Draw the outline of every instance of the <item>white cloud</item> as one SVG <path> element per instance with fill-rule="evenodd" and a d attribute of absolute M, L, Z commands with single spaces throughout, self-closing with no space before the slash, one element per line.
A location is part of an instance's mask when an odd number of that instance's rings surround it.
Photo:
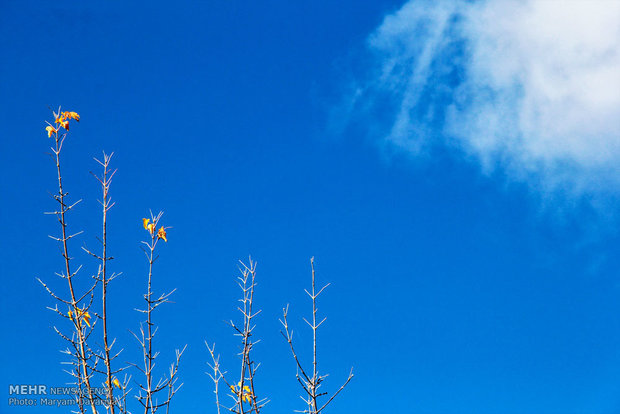
<path fill-rule="evenodd" d="M 356 95 L 357 102 L 374 111 L 389 114 L 384 134 L 389 143 L 418 155 L 439 142 L 454 148 L 478 160 L 486 173 L 502 168 L 514 179 L 544 186 L 545 190 L 574 189 L 573 193 L 620 190 L 620 1 L 514 1 L 500 0 L 478 1 L 429 1 L 411 0 L 395 13 L 388 16 L 369 38 L 368 45 L 381 67 Z"/>

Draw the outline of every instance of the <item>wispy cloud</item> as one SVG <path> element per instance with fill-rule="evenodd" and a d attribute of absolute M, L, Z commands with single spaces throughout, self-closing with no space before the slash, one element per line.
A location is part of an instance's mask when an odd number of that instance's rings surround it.
<path fill-rule="evenodd" d="M 614 1 L 429 1 L 411 0 L 396 12 L 388 16 L 368 39 L 368 47 L 379 67 L 355 92 L 356 105 L 384 120 L 382 135 L 388 142 L 413 154 L 427 153 L 434 145 L 446 145 L 477 160 L 485 173 L 501 169 L 515 180 L 524 181 L 548 191 L 567 189 L 574 193 L 620 190 L 620 1 Z"/>

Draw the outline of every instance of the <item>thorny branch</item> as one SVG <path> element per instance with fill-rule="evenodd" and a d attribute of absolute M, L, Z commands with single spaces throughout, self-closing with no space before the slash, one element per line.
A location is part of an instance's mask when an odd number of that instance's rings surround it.
<path fill-rule="evenodd" d="M 352 368 L 347 379 L 340 387 L 326 402 L 319 406 L 319 398 L 323 396 L 327 396 L 328 392 L 319 392 L 319 389 L 327 375 L 320 375 L 318 370 L 317 347 L 317 333 L 318 329 L 327 318 L 323 318 L 320 322 L 317 322 L 317 298 L 329 284 L 325 285 L 317 293 L 315 279 L 314 258 L 311 258 L 312 280 L 311 292 L 305 291 L 312 301 L 312 323 L 303 318 L 310 327 L 313 334 L 312 353 L 313 357 L 312 364 L 312 373 L 311 377 L 303 367 L 295 350 L 293 343 L 293 331 L 289 328 L 288 319 L 288 304 L 283 310 L 283 319 L 280 320 L 285 332 L 281 332 L 288 343 L 297 368 L 297 372 L 296 377 L 304 391 L 305 397 L 301 397 L 307 405 L 307 409 L 297 412 L 312 414 L 320 414 L 348 384 L 354 376 Z"/>
<path fill-rule="evenodd" d="M 219 413 L 222 406 L 228 411 L 237 414 L 248 414 L 252 413 L 259 414 L 261 409 L 269 402 L 266 398 L 258 399 L 255 388 L 255 377 L 260 364 L 256 364 L 251 357 L 253 346 L 259 342 L 252 339 L 254 328 L 253 320 L 261 311 L 253 311 L 254 294 L 256 283 L 256 263 L 250 258 L 247 265 L 240 261 L 239 269 L 241 274 L 238 278 L 238 284 L 242 291 L 241 305 L 237 308 L 242 315 L 243 319 L 241 327 L 237 325 L 231 320 L 229 324 L 235 330 L 235 336 L 241 337 L 241 352 L 239 353 L 241 362 L 239 380 L 236 384 L 227 382 L 226 373 L 221 371 L 219 360 L 219 355 L 215 356 L 215 344 L 211 347 L 205 342 L 209 351 L 212 361 L 209 365 L 214 373 L 209 375 L 214 383 L 215 389 L 216 405 Z M 224 380 L 230 392 L 229 396 L 234 400 L 233 406 L 227 407 L 220 403 L 219 392 L 219 380 Z"/>
<path fill-rule="evenodd" d="M 54 299 L 69 307 L 67 317 L 73 322 L 74 330 L 70 337 L 61 333 L 55 326 L 55 331 L 68 342 L 73 351 L 68 349 L 62 352 L 75 358 L 70 364 L 74 368 L 68 372 L 74 377 L 80 393 L 77 397 L 79 412 L 84 414 L 86 410 L 82 396 L 86 394 L 87 402 L 93 414 L 97 414 L 95 403 L 96 395 L 92 392 L 91 381 L 93 372 L 96 367 L 96 359 L 93 363 L 93 352 L 86 342 L 92 331 L 89 310 L 93 300 L 93 291 L 98 281 L 81 296 L 78 297 L 74 283 L 74 279 L 81 267 L 72 272 L 71 267 L 72 258 L 69 254 L 68 241 L 80 233 L 68 234 L 67 229 L 67 219 L 66 215 L 80 200 L 70 205 L 65 201 L 68 194 L 63 187 L 63 180 L 61 164 L 61 151 L 69 129 L 69 122 L 72 118 L 79 122 L 79 115 L 74 112 L 62 112 L 58 109 L 58 113 L 54 112 L 54 125 L 49 123 L 46 129 L 49 137 L 54 139 L 54 144 L 51 148 L 56 165 L 58 189 L 58 193 L 53 195 L 59 206 L 57 210 L 51 213 L 55 215 L 61 227 L 61 236 L 51 238 L 61 243 L 61 254 L 64 260 L 64 271 L 57 274 L 62 278 L 66 279 L 70 298 L 65 299 L 55 293 L 44 283 L 39 278 L 39 281 Z M 82 305 L 82 301 L 90 295 L 90 303 Z M 64 316 L 63 312 L 56 307 L 51 309 Z"/>
<path fill-rule="evenodd" d="M 107 291 L 109 282 L 120 274 L 109 274 L 108 269 L 108 262 L 114 258 L 109 256 L 107 250 L 108 246 L 107 239 L 107 222 L 108 212 L 114 205 L 109 196 L 109 192 L 112 179 L 117 170 L 110 171 L 110 164 L 113 153 L 109 155 L 103 152 L 103 160 L 94 159 L 103 168 L 103 172 L 100 177 L 91 172 L 91 173 L 99 183 L 101 187 L 102 195 L 100 202 L 102 209 L 102 231 L 100 240 L 102 251 L 100 256 L 84 247 L 83 250 L 100 261 L 96 278 L 101 283 L 102 289 L 102 313 L 100 317 L 102 321 L 103 339 L 103 346 L 102 355 L 97 355 L 98 358 L 102 360 L 105 366 L 105 371 L 97 371 L 103 374 L 105 378 L 104 385 L 106 396 L 103 405 L 109 413 L 115 414 L 117 404 L 121 413 L 126 413 L 126 406 L 123 402 L 126 398 L 127 392 L 121 386 L 119 381 L 114 374 L 120 373 L 124 368 L 113 370 L 112 366 L 112 362 L 123 350 L 112 356 L 110 353 L 115 341 L 109 342 L 108 335 Z M 117 400 L 114 397 L 114 384 L 121 390 L 121 398 Z"/>
<path fill-rule="evenodd" d="M 143 219 L 144 227 L 150 233 L 150 242 L 143 242 L 149 265 L 148 276 L 147 293 L 143 296 L 146 302 L 146 309 L 136 309 L 140 312 L 146 314 L 146 332 L 143 325 L 140 326 L 140 337 L 132 332 L 140 344 L 143 352 L 143 368 L 133 364 L 145 377 L 145 384 L 139 384 L 139 392 L 137 399 L 144 409 L 144 414 L 154 414 L 159 408 L 166 407 L 166 412 L 168 413 L 172 398 L 183 384 L 177 385 L 178 379 L 178 369 L 181 357 L 187 346 L 180 350 L 176 349 L 176 361 L 171 365 L 168 375 L 154 383 L 154 372 L 155 362 L 160 352 L 153 352 L 153 340 L 157 332 L 153 319 L 153 311 L 162 304 L 169 302 L 169 297 L 174 291 L 161 295 L 157 298 L 153 297 L 152 283 L 153 277 L 153 267 L 156 260 L 155 250 L 159 240 L 168 241 L 164 226 L 156 230 L 163 213 L 159 212 L 155 217 L 152 213 L 150 219 Z M 164 390 L 168 392 L 163 402 L 158 402 L 157 395 Z"/>

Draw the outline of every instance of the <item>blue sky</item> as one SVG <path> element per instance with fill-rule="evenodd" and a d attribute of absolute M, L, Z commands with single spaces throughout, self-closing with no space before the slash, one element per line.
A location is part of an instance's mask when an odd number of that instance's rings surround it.
<path fill-rule="evenodd" d="M 235 317 L 237 260 L 250 256 L 258 262 L 258 327 L 259 392 L 271 400 L 265 412 L 280 413 L 301 409 L 293 362 L 279 330 L 280 309 L 290 302 L 290 316 L 307 362 L 311 336 L 301 318 L 311 310 L 302 290 L 310 285 L 310 257 L 314 256 L 319 282 L 331 283 L 318 307 L 328 318 L 319 338 L 319 355 L 329 390 L 335 390 L 354 366 L 355 379 L 330 408 L 330 413 L 620 413 L 620 304 L 617 164 L 620 159 L 619 2 L 572 2 L 562 8 L 555 2 L 295 2 L 132 2 L 6 3 L 0 16 L 3 146 L 0 156 L 1 215 L 0 272 L 1 359 L 4 395 L 0 413 L 32 413 L 44 410 L 7 406 L 9 384 L 61 385 L 69 381 L 60 364 L 64 345 L 51 328 L 62 323 L 45 307 L 55 305 L 34 278 L 54 283 L 63 263 L 56 244 L 46 236 L 58 232 L 56 220 L 42 213 L 54 207 L 55 173 L 44 128 L 52 107 L 80 112 L 82 119 L 71 131 L 64 153 L 66 186 L 72 199 L 84 199 L 70 218 L 70 229 L 86 231 L 72 246 L 77 262 L 84 263 L 83 279 L 96 270 L 96 263 L 78 251 L 81 245 L 95 247 L 99 229 L 98 188 L 89 171 L 99 171 L 92 158 L 114 151 L 113 166 L 119 169 L 110 191 L 116 204 L 108 218 L 113 271 L 124 273 L 111 284 L 111 333 L 127 362 L 137 358 L 138 345 L 128 330 L 137 330 L 147 267 L 139 243 L 146 236 L 140 220 L 152 211 L 164 210 L 163 224 L 171 227 L 155 271 L 155 291 L 176 290 L 174 301 L 159 311 L 161 366 L 172 359 L 175 347 L 189 345 L 180 368 L 184 385 L 173 404 L 175 412 L 215 412 L 204 341 L 215 342 L 225 368 L 236 367 L 236 342 L 224 321 Z"/>

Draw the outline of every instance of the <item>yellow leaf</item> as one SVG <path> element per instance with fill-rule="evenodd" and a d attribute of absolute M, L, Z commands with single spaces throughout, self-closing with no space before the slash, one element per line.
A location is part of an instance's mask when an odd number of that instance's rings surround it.
<path fill-rule="evenodd" d="M 91 317 L 88 312 L 84 312 L 83 314 L 83 318 L 86 323 L 89 327 L 91 327 L 90 320 Z"/>
<path fill-rule="evenodd" d="M 75 112 L 69 112 L 69 118 L 75 119 L 75 120 L 79 122 L 80 118 L 79 114 L 78 114 Z"/>
<path fill-rule="evenodd" d="M 150 219 L 145 218 L 141 219 L 143 220 L 143 225 L 144 229 L 148 230 L 148 226 L 150 221 Z"/>
<path fill-rule="evenodd" d="M 91 327 L 90 321 L 91 317 L 89 313 L 87 311 L 77 308 L 75 314 L 77 318 L 78 319 L 82 318 L 89 327 Z M 73 319 L 74 313 L 70 309 L 67 313 L 71 321 L 75 320 Z"/>
<path fill-rule="evenodd" d="M 53 127 L 50 125 L 49 125 L 45 128 L 48 133 L 48 137 L 51 137 L 53 133 L 57 132 L 57 130 Z"/>
<path fill-rule="evenodd" d="M 163 239 L 166 243 L 167 241 L 167 235 L 165 230 L 163 226 L 158 230 L 158 231 L 157 235 L 158 239 Z"/>
<path fill-rule="evenodd" d="M 120 389 L 121 387 L 121 386 L 117 378 L 114 378 L 112 382 L 113 382 L 113 385 Z"/>

